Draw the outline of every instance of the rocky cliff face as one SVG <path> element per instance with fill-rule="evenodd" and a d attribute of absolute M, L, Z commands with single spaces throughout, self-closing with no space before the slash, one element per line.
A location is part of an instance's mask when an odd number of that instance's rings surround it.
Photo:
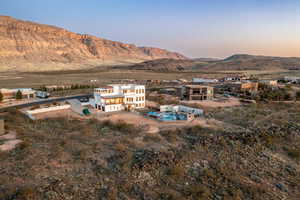
<path fill-rule="evenodd" d="M 130 63 L 134 63 L 148 60 L 165 58 L 180 59 L 186 59 L 185 57 L 177 53 L 170 52 L 162 49 L 145 47 L 138 47 L 134 45 L 112 41 L 88 35 L 84 35 L 73 33 L 61 28 L 24 21 L 5 16 L 0 16 L 0 70 L 3 71 L 7 70 L 28 71 L 43 70 L 76 69 L 102 65 L 109 65 Z"/>

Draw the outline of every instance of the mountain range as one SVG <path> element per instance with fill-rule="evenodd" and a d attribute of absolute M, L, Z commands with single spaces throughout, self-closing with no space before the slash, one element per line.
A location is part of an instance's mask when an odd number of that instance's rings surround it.
<path fill-rule="evenodd" d="M 149 60 L 166 58 L 173 59 L 188 59 L 181 54 L 157 48 L 147 47 L 137 47 L 135 45 L 112 41 L 90 35 L 74 33 L 58 27 L 20 20 L 7 16 L 0 16 L 0 71 L 24 71 L 57 70 L 79 69 L 104 65 L 115 65 L 136 63 Z"/>
<path fill-rule="evenodd" d="M 300 70 L 300 58 L 294 57 L 289 58 L 285 57 L 259 56 L 243 54 L 236 54 L 225 59 L 205 58 L 200 58 L 190 59 L 178 53 L 151 47 L 139 47 L 135 45 L 113 41 L 86 34 L 77 34 L 64 29 L 53 26 L 20 20 L 7 16 L 0 16 L 0 71 L 43 71 L 64 70 L 87 69 L 98 67 L 113 66 L 118 69 L 141 70 L 147 70 L 164 72 L 173 71 L 194 70 L 217 71 L 256 70 Z"/>

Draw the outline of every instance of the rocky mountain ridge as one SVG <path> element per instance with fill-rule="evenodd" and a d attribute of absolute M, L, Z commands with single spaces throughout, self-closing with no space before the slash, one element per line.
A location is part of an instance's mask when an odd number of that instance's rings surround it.
<path fill-rule="evenodd" d="M 0 16 L 0 70 L 4 71 L 8 70 L 25 71 L 71 69 L 76 69 L 106 65 L 136 63 L 149 60 L 166 58 L 177 59 L 188 59 L 180 54 L 157 48 L 147 47 L 137 47 L 135 45 L 112 41 L 90 35 L 74 33 L 58 27 L 46 25 L 25 21 L 19 20 L 6 16 Z"/>

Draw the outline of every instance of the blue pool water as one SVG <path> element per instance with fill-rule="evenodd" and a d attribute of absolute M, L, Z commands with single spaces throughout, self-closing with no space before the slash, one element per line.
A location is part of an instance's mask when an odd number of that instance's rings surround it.
<path fill-rule="evenodd" d="M 180 114 L 169 112 L 171 113 L 167 112 L 161 112 L 163 113 L 157 112 L 149 112 L 148 114 L 149 116 L 157 118 L 162 121 L 170 121 L 183 120 L 187 120 L 187 116 L 184 114 Z"/>

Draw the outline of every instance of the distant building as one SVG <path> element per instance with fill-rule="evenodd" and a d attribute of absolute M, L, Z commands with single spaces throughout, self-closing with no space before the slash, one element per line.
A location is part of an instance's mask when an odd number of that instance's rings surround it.
<path fill-rule="evenodd" d="M 278 85 L 278 81 L 276 80 L 261 80 L 258 82 L 268 85 L 273 86 L 277 86 Z"/>
<path fill-rule="evenodd" d="M 224 77 L 219 80 L 222 82 L 235 82 L 244 80 L 249 79 L 244 75 L 231 75 Z"/>
<path fill-rule="evenodd" d="M 0 92 L 3 94 L 3 98 L 4 100 L 11 99 L 15 99 L 16 97 L 17 92 L 20 91 L 22 94 L 22 98 L 25 99 L 35 98 L 36 96 L 36 91 L 30 88 L 20 88 L 10 89 L 2 88 L 1 90 L 0 88 Z"/>
<path fill-rule="evenodd" d="M 258 82 L 235 82 L 233 83 L 228 83 L 216 86 L 215 85 L 216 90 L 220 93 L 228 92 L 233 93 L 241 93 L 246 92 L 253 93 L 258 91 L 258 86 L 259 86 Z"/>
<path fill-rule="evenodd" d="M 222 82 L 230 82 L 241 81 L 241 78 L 238 76 L 231 76 L 229 77 L 225 77 L 219 80 Z"/>
<path fill-rule="evenodd" d="M 284 81 L 290 82 L 293 83 L 300 83 L 300 77 L 292 77 L 286 76 L 285 78 L 284 76 Z"/>
<path fill-rule="evenodd" d="M 178 96 L 183 100 L 212 100 L 214 96 L 214 88 L 210 86 L 198 85 L 187 85 L 179 88 L 178 89 Z"/>
<path fill-rule="evenodd" d="M 197 78 L 193 78 L 192 81 L 194 83 L 216 83 L 219 81 L 216 79 L 211 79 Z"/>
<path fill-rule="evenodd" d="M 98 88 L 94 89 L 94 99 L 93 106 L 97 109 L 105 112 L 109 112 L 125 110 L 130 110 L 144 108 L 145 106 L 145 86 L 143 85 L 132 85 L 134 84 L 127 85 L 113 84 L 102 88 Z"/>

